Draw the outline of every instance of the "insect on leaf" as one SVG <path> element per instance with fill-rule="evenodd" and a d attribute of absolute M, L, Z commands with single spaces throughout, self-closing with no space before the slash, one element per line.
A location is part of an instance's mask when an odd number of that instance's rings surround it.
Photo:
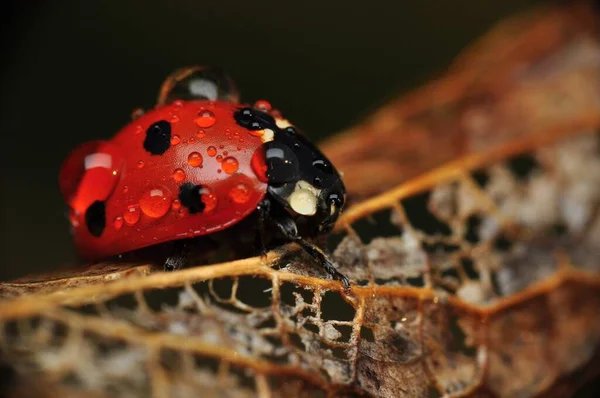
<path fill-rule="evenodd" d="M 344 174 L 351 193 L 361 199 L 346 210 L 329 242 L 335 265 L 353 281 L 350 291 L 329 278 L 296 248 L 287 245 L 263 258 L 251 258 L 163 273 L 143 265 L 119 266 L 101 263 L 90 269 L 24 279 L 0 285 L 4 298 L 0 303 L 2 375 L 11 376 L 10 392 L 35 390 L 35 396 L 233 396 L 237 397 L 304 396 L 459 397 L 568 396 L 597 372 L 600 361 L 600 25 L 587 3 L 574 2 L 538 10 L 502 23 L 457 59 L 447 76 L 385 106 L 364 122 L 325 143 L 324 148 Z"/>

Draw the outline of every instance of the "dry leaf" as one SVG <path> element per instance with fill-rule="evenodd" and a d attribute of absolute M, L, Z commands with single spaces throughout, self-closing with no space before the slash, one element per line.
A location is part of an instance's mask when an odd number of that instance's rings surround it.
<path fill-rule="evenodd" d="M 6 394 L 28 396 L 191 396 L 384 396 L 388 397 L 493 396 L 567 396 L 596 372 L 600 363 L 600 53 L 598 22 L 584 3 L 545 9 L 503 24 L 459 59 L 448 77 L 382 109 L 367 122 L 330 141 L 325 148 L 341 163 L 354 194 L 367 195 L 382 187 L 387 190 L 346 210 L 330 243 L 337 267 L 352 279 L 352 289 L 346 292 L 298 251 L 287 246 L 263 259 L 254 258 L 164 273 L 136 264 L 121 268 L 106 264 L 61 275 L 43 276 L 0 285 L 4 300 L 0 303 L 2 375 L 14 380 Z"/>

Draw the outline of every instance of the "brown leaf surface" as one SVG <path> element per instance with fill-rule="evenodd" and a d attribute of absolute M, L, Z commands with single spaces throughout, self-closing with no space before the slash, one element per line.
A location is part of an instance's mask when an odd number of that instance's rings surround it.
<path fill-rule="evenodd" d="M 600 354 L 600 48 L 597 22 L 583 3 L 542 10 L 503 24 L 458 59 L 449 76 L 384 108 L 363 124 L 328 143 L 326 148 L 346 172 L 346 179 L 356 195 L 369 195 L 382 186 L 386 191 L 348 208 L 330 242 L 336 264 L 354 282 L 351 291 L 345 291 L 293 247 L 285 247 L 264 259 L 254 258 L 163 273 L 141 264 L 118 268 L 110 264 L 0 284 L 0 351 L 3 375 L 14 374 L 11 393 L 17 396 L 36 382 L 35 396 L 199 396 L 383 396 L 387 397 L 496 396 L 568 396 L 598 370 Z"/>

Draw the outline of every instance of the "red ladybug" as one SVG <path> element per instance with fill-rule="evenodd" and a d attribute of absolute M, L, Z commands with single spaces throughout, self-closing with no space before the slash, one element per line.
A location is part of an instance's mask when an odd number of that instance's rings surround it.
<path fill-rule="evenodd" d="M 167 242 L 175 241 L 172 252 L 165 261 L 165 269 L 177 269 L 184 263 L 193 238 L 224 230 L 252 215 L 258 218 L 256 234 L 264 250 L 266 231 L 297 243 L 332 275 L 348 286 L 348 279 L 336 270 L 326 256 L 318 247 L 306 240 L 331 231 L 344 205 L 345 189 L 339 174 L 329 160 L 308 140 L 265 101 L 259 101 L 252 107 L 238 103 L 238 94 L 230 78 L 213 68 L 193 67 L 174 72 L 162 86 L 157 107 L 141 115 L 122 129 L 110 140 L 87 143 L 74 150 L 62 165 L 59 177 L 60 189 L 70 208 L 70 219 L 77 249 L 84 258 L 97 260 Z"/>

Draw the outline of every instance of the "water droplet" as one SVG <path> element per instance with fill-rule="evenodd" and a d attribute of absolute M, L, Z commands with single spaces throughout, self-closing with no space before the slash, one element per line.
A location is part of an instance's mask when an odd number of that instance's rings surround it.
<path fill-rule="evenodd" d="M 123 220 L 124 219 L 126 224 L 131 226 L 136 224 L 139 221 L 141 213 L 138 205 L 130 205 L 126 210 L 123 216 Z"/>
<path fill-rule="evenodd" d="M 222 162 L 221 167 L 225 173 L 229 174 L 233 174 L 238 171 L 239 165 L 238 161 L 236 158 L 232 157 L 228 157 L 224 158 Z"/>
<path fill-rule="evenodd" d="M 194 143 L 196 140 L 194 137 L 191 137 L 189 141 L 190 144 Z"/>
<path fill-rule="evenodd" d="M 179 168 L 177 169 L 175 169 L 172 176 L 175 181 L 179 182 L 183 181 L 186 177 L 185 171 Z"/>
<path fill-rule="evenodd" d="M 246 203 L 250 198 L 251 193 L 249 187 L 244 183 L 239 183 L 233 187 L 229 192 L 229 196 L 233 202 L 241 204 Z"/>
<path fill-rule="evenodd" d="M 122 227 L 124 223 L 124 221 L 123 217 L 119 216 L 116 216 L 113 222 L 113 226 L 116 230 L 120 230 Z"/>
<path fill-rule="evenodd" d="M 173 135 L 170 141 L 171 145 L 176 145 L 180 143 L 181 141 L 181 140 L 180 136 L 176 135 Z"/>
<path fill-rule="evenodd" d="M 188 144 L 188 140 L 187 139 L 183 139 L 182 142 L 183 145 L 187 145 Z"/>
<path fill-rule="evenodd" d="M 132 111 L 131 116 L 132 120 L 136 120 L 137 119 L 143 115 L 144 115 L 144 110 L 141 108 L 136 108 Z"/>
<path fill-rule="evenodd" d="M 203 163 L 203 158 L 201 154 L 197 152 L 193 152 L 189 154 L 187 161 L 190 166 L 194 167 L 198 167 L 202 165 Z"/>
<path fill-rule="evenodd" d="M 94 141 L 79 146 L 69 155 L 62 165 L 59 174 L 59 187 L 62 195 L 70 207 L 80 213 L 84 213 L 93 202 L 106 200 L 114 190 L 120 178 L 124 160 L 119 149 L 110 143 L 101 141 Z"/>
<path fill-rule="evenodd" d="M 216 159 L 218 163 L 219 162 L 222 162 L 223 160 L 223 156 L 221 155 L 217 155 Z"/>
<path fill-rule="evenodd" d="M 260 181 L 264 182 L 268 182 L 267 174 L 267 168 L 265 152 L 264 148 L 259 147 L 254 153 L 251 159 L 251 165 L 252 169 Z"/>
<path fill-rule="evenodd" d="M 137 125 L 135 129 L 135 135 L 138 135 L 142 133 L 144 129 L 143 128 L 141 125 Z"/>
<path fill-rule="evenodd" d="M 271 111 L 272 107 L 270 103 L 268 101 L 264 100 L 260 100 L 255 102 L 254 107 L 255 108 L 258 110 L 265 112 L 267 112 Z"/>
<path fill-rule="evenodd" d="M 204 213 L 211 212 L 216 207 L 217 203 L 217 199 L 213 193 L 209 190 L 204 187 L 200 189 L 199 194 L 200 192 L 202 202 L 206 205 L 203 211 Z"/>
<path fill-rule="evenodd" d="M 174 114 L 172 114 L 171 117 L 170 122 L 173 123 L 178 123 L 180 119 L 178 115 Z"/>
<path fill-rule="evenodd" d="M 123 193 L 127 193 L 129 191 L 129 187 L 126 185 L 124 186 L 123 187 L 122 193 L 123 191 Z"/>
<path fill-rule="evenodd" d="M 165 190 L 161 188 L 152 188 L 145 191 L 140 199 L 139 205 L 143 213 L 150 217 L 159 218 L 165 215 L 170 208 L 172 199 L 170 194 Z"/>
<path fill-rule="evenodd" d="M 174 106 L 178 108 L 184 107 L 183 106 L 184 104 L 182 100 L 175 100 L 173 103 Z"/>
<path fill-rule="evenodd" d="M 196 124 L 200 127 L 203 128 L 207 128 L 213 126 L 216 122 L 216 118 L 213 112 L 212 112 L 208 110 L 202 110 L 198 115 L 198 116 L 195 120 Z"/>
<path fill-rule="evenodd" d="M 138 160 L 137 167 L 139 168 L 143 168 L 145 164 L 144 163 L 141 159 L 139 162 Z"/>
<path fill-rule="evenodd" d="M 222 143 L 220 146 L 219 144 L 219 149 L 224 149 L 224 145 Z"/>
<path fill-rule="evenodd" d="M 199 130 L 196 132 L 196 136 L 201 139 L 205 137 L 206 135 L 205 131 L 203 130 Z"/>
<path fill-rule="evenodd" d="M 181 203 L 179 199 L 174 199 L 171 205 L 171 208 L 174 210 L 179 210 L 181 207 Z"/>
<path fill-rule="evenodd" d="M 213 146 L 209 146 L 207 149 L 207 154 L 212 157 L 214 157 L 217 153 L 217 149 Z"/>
<path fill-rule="evenodd" d="M 255 130 L 248 130 L 248 133 L 253 136 L 256 137 L 261 137 L 263 135 L 264 131 L 265 130 L 259 129 Z"/>
<path fill-rule="evenodd" d="M 227 156 L 228 155 L 228 151 L 224 151 L 223 154 L 223 156 Z"/>
<path fill-rule="evenodd" d="M 72 226 L 72 227 L 77 228 L 79 225 L 79 221 L 77 213 L 73 210 L 71 209 L 68 214 L 68 218 L 70 223 Z"/>

